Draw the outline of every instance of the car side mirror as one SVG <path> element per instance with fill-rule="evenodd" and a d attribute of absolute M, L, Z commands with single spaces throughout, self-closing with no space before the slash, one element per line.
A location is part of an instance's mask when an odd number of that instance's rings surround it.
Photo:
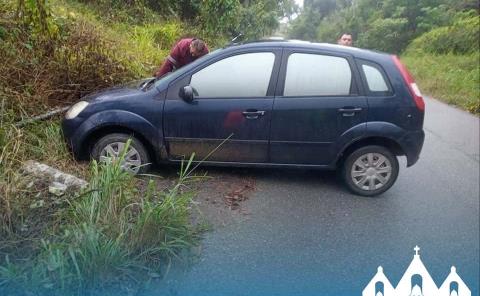
<path fill-rule="evenodd" d="M 186 86 L 180 89 L 179 94 L 179 95 L 185 102 L 189 103 L 193 102 L 194 98 L 194 95 L 195 91 L 193 87 L 189 85 Z"/>

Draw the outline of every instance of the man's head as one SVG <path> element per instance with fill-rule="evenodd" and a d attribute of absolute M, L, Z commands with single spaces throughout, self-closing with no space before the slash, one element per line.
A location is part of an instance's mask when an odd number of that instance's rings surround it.
<path fill-rule="evenodd" d="M 199 39 L 195 39 L 191 42 L 190 47 L 190 54 L 194 57 L 198 57 L 204 55 L 206 52 L 205 48 L 206 48 L 205 42 Z"/>
<path fill-rule="evenodd" d="M 348 33 L 344 33 L 338 40 L 338 44 L 341 45 L 348 46 L 352 46 L 353 42 L 352 34 Z"/>

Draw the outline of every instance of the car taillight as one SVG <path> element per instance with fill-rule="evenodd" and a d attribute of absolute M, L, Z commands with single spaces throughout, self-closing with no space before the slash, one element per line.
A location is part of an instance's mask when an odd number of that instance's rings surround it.
<path fill-rule="evenodd" d="M 400 72 L 407 85 L 410 92 L 418 109 L 423 112 L 424 110 L 425 112 L 425 104 L 421 93 L 419 89 L 412 76 L 407 69 L 401 62 L 397 55 L 392 55 L 392 58 L 396 66 Z"/>

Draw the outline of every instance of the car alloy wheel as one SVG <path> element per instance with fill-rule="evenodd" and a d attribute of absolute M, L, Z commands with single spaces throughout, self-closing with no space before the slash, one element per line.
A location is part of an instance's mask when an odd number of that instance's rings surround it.
<path fill-rule="evenodd" d="M 379 189 L 387 184 L 390 179 L 392 175 L 392 166 L 389 160 L 384 156 L 378 153 L 366 153 L 368 154 L 361 155 L 354 163 L 351 169 L 351 177 L 354 182 L 356 186 L 363 190 L 370 190 L 370 191 Z"/>
<path fill-rule="evenodd" d="M 100 162 L 107 163 L 121 156 L 128 140 L 131 139 L 130 144 L 120 165 L 122 169 L 133 174 L 137 174 L 147 172 L 149 164 L 149 156 L 147 151 L 142 143 L 134 137 L 126 134 L 114 133 L 115 134 L 110 134 L 103 137 L 96 142 L 91 151 L 91 157 Z"/>
<path fill-rule="evenodd" d="M 372 145 L 359 148 L 349 155 L 346 159 L 343 166 L 343 176 L 346 184 L 350 190 L 357 194 L 365 196 L 374 196 L 382 193 L 389 189 L 395 182 L 398 176 L 399 166 L 397 158 L 386 148 L 382 146 Z"/>
<path fill-rule="evenodd" d="M 127 150 L 120 166 L 124 170 L 137 175 L 142 164 L 141 158 L 139 152 L 135 148 L 130 145 Z M 121 154 L 125 147 L 126 143 L 120 142 L 114 142 L 104 147 L 100 153 L 99 162 L 109 162 L 113 159 L 119 158 Z"/>

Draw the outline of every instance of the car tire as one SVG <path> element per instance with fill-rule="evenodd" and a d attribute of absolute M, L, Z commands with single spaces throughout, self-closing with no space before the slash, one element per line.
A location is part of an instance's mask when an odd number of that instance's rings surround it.
<path fill-rule="evenodd" d="M 347 186 L 353 193 L 365 196 L 376 196 L 388 190 L 395 182 L 398 176 L 399 168 L 399 164 L 395 155 L 385 147 L 381 146 L 372 145 L 357 149 L 346 158 L 343 164 L 342 175 Z"/>
<path fill-rule="evenodd" d="M 113 154 L 114 157 L 119 155 L 122 151 L 124 146 L 130 138 L 131 140 L 129 149 L 126 153 L 126 159 L 122 165 L 125 170 L 135 174 L 139 174 L 147 172 L 151 164 L 148 152 L 143 144 L 138 139 L 131 135 L 120 133 L 112 133 L 102 137 L 95 142 L 90 152 L 91 158 L 96 160 L 99 162 L 103 162 Z"/>

